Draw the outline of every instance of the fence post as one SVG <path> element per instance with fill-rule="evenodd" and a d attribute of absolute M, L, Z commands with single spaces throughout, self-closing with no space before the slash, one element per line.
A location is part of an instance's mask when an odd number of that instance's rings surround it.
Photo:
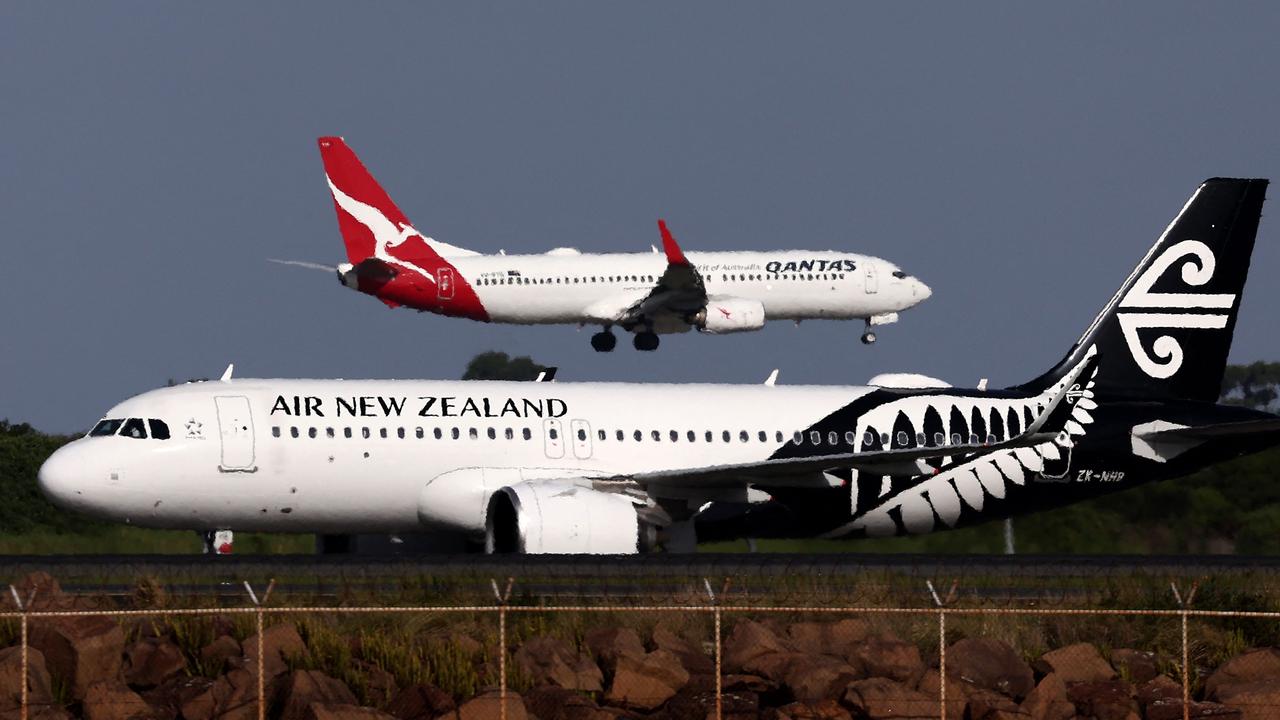
<path fill-rule="evenodd" d="M 708 579 L 704 577 L 704 586 L 713 607 L 714 629 L 715 692 L 715 720 L 722 720 L 723 712 L 722 663 L 722 613 L 717 597 L 710 584 Z M 728 588 L 728 579 L 726 578 L 724 589 Z"/>
<path fill-rule="evenodd" d="M 1182 669 L 1182 714 L 1183 720 L 1190 720 L 1190 683 L 1188 626 L 1189 622 L 1190 607 L 1199 583 L 1193 582 L 1189 592 L 1184 599 L 1176 583 L 1171 581 L 1171 589 L 1180 608 Z"/>
<path fill-rule="evenodd" d="M 33 587 L 25 603 L 21 599 L 15 586 L 10 585 L 10 589 L 14 602 L 21 614 L 20 619 L 20 676 L 21 680 L 20 699 L 20 720 L 29 720 L 29 625 L 28 613 L 37 589 Z"/>
<path fill-rule="evenodd" d="M 946 663 L 946 610 L 947 604 L 954 600 L 958 583 L 954 581 L 946 599 L 939 596 L 930 580 L 926 579 L 926 585 L 931 597 L 938 608 L 939 638 L 939 716 L 940 720 L 947 720 L 946 695 L 947 686 Z"/>
<path fill-rule="evenodd" d="M 506 661 L 507 648 L 506 635 L 506 609 L 513 585 L 513 578 L 508 577 L 504 591 L 500 592 L 496 580 L 491 578 L 491 587 L 494 593 L 498 606 L 499 628 L 499 649 L 498 647 L 500 681 L 499 694 L 500 709 L 499 714 L 500 720 L 507 720 L 507 684 Z"/>
<path fill-rule="evenodd" d="M 258 643 L 256 663 L 257 669 L 257 714 L 258 720 L 265 720 L 266 713 L 265 692 L 265 638 L 264 605 L 267 601 L 275 585 L 275 580 L 271 579 L 263 596 L 260 600 L 246 579 L 243 583 L 248 595 L 256 609 L 255 614 Z"/>

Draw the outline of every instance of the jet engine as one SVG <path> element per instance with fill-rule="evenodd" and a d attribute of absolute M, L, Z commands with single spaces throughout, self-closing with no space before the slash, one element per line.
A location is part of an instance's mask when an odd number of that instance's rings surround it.
<path fill-rule="evenodd" d="M 736 298 L 717 299 L 713 298 L 708 301 L 707 305 L 693 316 L 691 323 L 701 331 L 718 334 L 758 330 L 763 327 L 766 319 L 762 303 L 755 300 Z"/>
<path fill-rule="evenodd" d="M 652 548 L 653 540 L 648 536 L 654 531 L 639 519 L 635 503 L 624 495 L 599 491 L 569 482 L 524 482 L 500 488 L 489 499 L 485 521 L 486 553 L 634 554 Z"/>

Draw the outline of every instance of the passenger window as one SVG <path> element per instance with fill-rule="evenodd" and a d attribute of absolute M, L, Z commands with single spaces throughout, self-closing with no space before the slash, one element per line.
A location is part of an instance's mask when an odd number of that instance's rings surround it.
<path fill-rule="evenodd" d="M 815 446 L 819 445 L 821 442 L 821 433 L 818 431 L 810 431 L 810 443 Z"/>
<path fill-rule="evenodd" d="M 312 427 L 308 429 L 308 437 L 312 439 L 316 438 L 318 433 L 316 427 Z"/>
<path fill-rule="evenodd" d="M 471 427 L 468 432 L 468 435 L 471 440 L 476 440 L 479 436 L 477 428 Z"/>
<path fill-rule="evenodd" d="M 731 436 L 729 430 L 724 430 L 722 433 L 722 441 L 726 443 L 730 442 Z"/>
<path fill-rule="evenodd" d="M 278 438 L 281 434 L 279 426 L 272 426 L 272 436 Z"/>
<path fill-rule="evenodd" d="M 854 431 L 846 431 L 845 436 L 845 440 L 846 444 L 851 445 L 855 445 L 856 437 Z"/>
<path fill-rule="evenodd" d="M 328 427 L 326 430 L 326 436 L 329 438 L 335 438 L 336 433 L 334 428 Z"/>
<path fill-rule="evenodd" d="M 366 426 L 361 428 L 361 434 L 364 439 L 368 439 L 371 437 L 371 433 L 370 429 Z"/>
<path fill-rule="evenodd" d="M 636 442 L 641 441 L 643 436 L 641 430 L 634 430 L 633 437 Z"/>
<path fill-rule="evenodd" d="M 148 423 L 150 434 L 153 439 L 164 440 L 170 439 L 170 432 L 168 426 L 164 421 L 157 419 L 149 419 Z"/>
<path fill-rule="evenodd" d="M 406 435 L 404 427 L 399 427 L 401 428 L 397 428 L 397 437 L 400 439 L 404 439 Z"/>
<path fill-rule="evenodd" d="M 103 419 L 96 424 L 89 434 L 89 436 L 110 436 L 115 434 L 124 422 L 122 419 Z"/>
<path fill-rule="evenodd" d="M 616 431 L 616 437 L 617 441 L 624 441 L 625 437 L 624 431 L 620 429 Z"/>
<path fill-rule="evenodd" d="M 424 429 L 421 427 L 417 427 L 415 430 L 415 437 L 418 439 L 424 439 L 425 435 Z"/>
<path fill-rule="evenodd" d="M 460 439 L 460 430 L 456 427 L 452 427 L 450 433 L 451 439 L 456 440 Z"/>
<path fill-rule="evenodd" d="M 764 431 L 758 431 L 758 440 L 761 442 L 767 442 L 767 433 Z"/>
<path fill-rule="evenodd" d="M 577 436 L 579 441 L 585 442 L 587 439 L 587 435 L 585 429 L 579 428 L 577 432 Z"/>
<path fill-rule="evenodd" d="M 705 442 L 709 443 L 713 442 L 713 438 L 714 436 L 712 431 L 708 430 L 705 433 Z"/>
<path fill-rule="evenodd" d="M 388 437 L 388 429 L 384 427 L 379 429 L 379 434 L 380 438 L 385 439 Z"/>
<path fill-rule="evenodd" d="M 509 427 L 505 429 L 504 436 L 506 440 L 514 440 L 514 432 L 512 428 Z"/>
<path fill-rule="evenodd" d="M 549 437 L 552 441 L 558 439 L 558 431 L 554 428 L 549 429 Z"/>
<path fill-rule="evenodd" d="M 793 444 L 800 445 L 803 441 L 803 435 L 801 431 L 796 431 L 793 433 L 792 440 Z"/>
<path fill-rule="evenodd" d="M 442 428 L 437 427 L 433 429 L 433 437 L 437 440 L 442 439 L 443 435 Z"/>
<path fill-rule="evenodd" d="M 290 434 L 292 438 L 298 438 L 300 434 L 298 428 L 294 426 L 290 428 Z"/>
<path fill-rule="evenodd" d="M 670 430 L 669 433 L 670 442 L 674 442 L 678 441 L 679 434 L 678 431 Z"/>
<path fill-rule="evenodd" d="M 487 431 L 487 435 L 490 440 L 495 440 L 497 436 L 495 428 L 490 427 Z"/>
<path fill-rule="evenodd" d="M 121 435 L 137 439 L 146 439 L 146 430 L 142 419 L 131 418 L 126 420 L 120 432 Z"/>
<path fill-rule="evenodd" d="M 838 443 L 838 433 L 834 431 L 829 431 L 827 439 L 829 445 L 834 446 Z"/>
<path fill-rule="evenodd" d="M 781 443 L 784 442 L 784 436 L 781 430 L 775 432 L 775 442 Z"/>
<path fill-rule="evenodd" d="M 945 435 L 940 432 L 934 434 L 934 445 L 941 445 L 945 444 Z"/>
<path fill-rule="evenodd" d="M 881 433 L 880 438 L 881 443 L 886 449 L 889 445 L 890 441 L 890 435 L 887 433 Z"/>
<path fill-rule="evenodd" d="M 863 435 L 862 442 L 864 447 L 869 447 L 874 445 L 875 441 L 875 436 L 869 432 L 865 432 Z"/>
<path fill-rule="evenodd" d="M 954 445 L 958 445 L 962 443 L 961 435 L 957 433 L 953 433 L 950 437 L 950 442 Z"/>
<path fill-rule="evenodd" d="M 693 430 L 688 430 L 686 436 L 688 442 L 696 442 L 696 434 Z"/>
<path fill-rule="evenodd" d="M 917 446 L 925 446 L 927 443 L 927 436 L 922 432 L 916 434 L 916 442 Z"/>
<path fill-rule="evenodd" d="M 607 438 L 607 433 L 604 429 L 599 429 L 597 433 L 598 439 L 601 441 L 605 441 Z"/>
<path fill-rule="evenodd" d="M 660 441 L 661 436 L 660 431 L 656 430 L 651 430 L 651 436 L 654 442 Z"/>
<path fill-rule="evenodd" d="M 522 436 L 525 441 L 530 440 L 532 436 L 531 430 L 528 428 L 522 428 Z"/>
<path fill-rule="evenodd" d="M 343 430 L 344 438 L 351 438 L 353 433 L 351 427 L 345 427 Z"/>

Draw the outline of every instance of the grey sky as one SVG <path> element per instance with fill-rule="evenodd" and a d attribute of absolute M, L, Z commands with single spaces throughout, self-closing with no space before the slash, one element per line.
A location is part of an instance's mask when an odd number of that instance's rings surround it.
<path fill-rule="evenodd" d="M 781 382 L 858 383 L 881 371 L 920 371 L 958 383 L 1024 381 L 1058 359 L 1203 177 L 1280 175 L 1280 5 L 1273 3 L 667 3 L 239 4 L 8 3 L 0 5 L 0 227 L 3 249 L 0 415 L 58 432 L 85 428 L 113 403 L 173 378 L 216 375 L 232 360 L 241 375 L 453 378 L 475 352 L 497 348 L 561 366 L 563 379 L 756 382 L 780 366 Z M 344 256 L 314 141 L 319 134 L 343 134 L 421 231 L 477 251 L 539 252 L 562 244 L 593 251 L 646 249 L 657 240 L 656 217 L 664 216 L 687 249 L 837 248 L 882 255 L 929 282 L 935 296 L 864 349 L 857 324 L 777 324 L 760 333 L 723 337 L 668 336 L 657 354 L 590 352 L 587 333 L 566 327 L 514 328 L 390 310 L 319 273 L 267 264 L 267 256 L 335 262 Z M 1280 226 L 1264 218 L 1232 360 L 1280 359 L 1273 317 L 1280 298 Z"/>

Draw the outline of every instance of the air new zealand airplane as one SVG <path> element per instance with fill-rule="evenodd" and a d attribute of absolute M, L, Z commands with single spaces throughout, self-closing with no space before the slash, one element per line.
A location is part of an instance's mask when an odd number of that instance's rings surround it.
<path fill-rule="evenodd" d="M 964 389 L 888 380 L 867 387 L 616 383 L 534 383 L 391 380 L 232 379 L 159 389 L 126 400 L 109 411 L 88 436 L 59 449 L 40 470 L 40 487 L 56 503 L 91 515 L 147 526 L 224 532 L 237 530 L 320 533 L 443 533 L 498 552 L 605 553 L 693 549 L 694 541 L 735 537 L 882 536 L 932 532 L 1051 507 L 1186 473 L 1271 446 L 1280 438 L 1280 416 L 1216 403 L 1264 199 L 1266 180 L 1212 179 L 1202 185 L 1061 362 L 1036 380 L 1004 390 Z"/>

